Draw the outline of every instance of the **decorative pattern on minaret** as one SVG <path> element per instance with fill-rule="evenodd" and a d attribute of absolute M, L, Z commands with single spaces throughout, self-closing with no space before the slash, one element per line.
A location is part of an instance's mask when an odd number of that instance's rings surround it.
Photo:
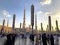
<path fill-rule="evenodd" d="M 25 28 L 26 22 L 25 24 L 26 18 L 26 11 L 24 7 L 24 15 L 23 22 L 23 26 L 24 30 Z"/>

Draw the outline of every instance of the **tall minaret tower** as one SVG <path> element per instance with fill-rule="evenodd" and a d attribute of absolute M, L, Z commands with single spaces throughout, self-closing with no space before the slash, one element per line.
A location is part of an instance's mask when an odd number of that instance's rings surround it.
<path fill-rule="evenodd" d="M 15 21 L 16 15 L 14 13 L 13 18 L 12 30 L 14 30 L 15 26 Z"/>
<path fill-rule="evenodd" d="M 43 31 L 43 24 L 41 22 L 41 31 Z"/>
<path fill-rule="evenodd" d="M 34 22 L 34 5 L 32 3 L 31 8 L 31 22 L 32 28 L 33 30 Z"/>
<path fill-rule="evenodd" d="M 9 25 L 8 26 L 9 23 L 9 18 L 7 21 L 7 28 Z"/>
<path fill-rule="evenodd" d="M 58 25 L 58 21 L 56 19 L 56 30 L 59 31 Z"/>
<path fill-rule="evenodd" d="M 5 20 L 6 19 L 3 19 L 3 23 L 1 31 L 2 34 L 4 32 Z"/>
<path fill-rule="evenodd" d="M 49 21 L 48 19 L 49 26 L 49 30 L 51 33 L 51 16 L 48 16 Z"/>
<path fill-rule="evenodd" d="M 47 24 L 47 28 L 46 31 L 49 31 L 49 26 Z"/>
<path fill-rule="evenodd" d="M 37 31 L 37 15 L 35 15 L 35 28 Z"/>
<path fill-rule="evenodd" d="M 26 11 L 24 7 L 24 13 L 23 24 L 23 29 L 25 29 L 26 21 Z"/>
<path fill-rule="evenodd" d="M 5 19 L 3 19 L 3 29 L 5 24 Z"/>
<path fill-rule="evenodd" d="M 32 3 L 31 8 L 31 23 L 32 29 L 32 33 L 33 35 L 33 31 L 34 21 L 34 5 Z"/>
<path fill-rule="evenodd" d="M 21 24 L 20 22 L 20 30 L 21 28 L 22 22 Z"/>

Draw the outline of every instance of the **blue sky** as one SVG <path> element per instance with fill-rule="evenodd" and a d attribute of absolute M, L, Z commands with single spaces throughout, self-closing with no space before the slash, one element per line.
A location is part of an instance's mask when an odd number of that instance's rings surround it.
<path fill-rule="evenodd" d="M 31 19 L 30 21 L 31 15 L 31 5 L 33 4 L 35 8 L 35 14 L 37 15 L 37 19 L 38 23 L 37 23 L 39 30 L 40 28 L 40 23 L 42 22 L 44 26 L 44 30 L 45 29 L 47 24 L 48 24 L 48 15 L 51 15 L 52 17 L 52 26 L 55 26 L 55 20 L 59 20 L 57 21 L 60 22 L 59 18 L 60 20 L 60 0 L 0 0 L 0 24 L 2 24 L 2 20 L 5 19 L 6 20 L 6 24 L 5 22 L 6 25 L 8 18 L 9 20 L 9 26 L 12 26 L 12 20 L 13 14 L 16 14 L 16 21 L 15 26 L 18 27 L 19 27 L 21 21 L 22 24 L 23 22 L 24 8 L 25 6 L 26 12 L 26 21 L 27 25 L 26 23 L 27 26 L 31 24 L 30 23 Z M 59 24 L 60 26 L 60 23 Z"/>

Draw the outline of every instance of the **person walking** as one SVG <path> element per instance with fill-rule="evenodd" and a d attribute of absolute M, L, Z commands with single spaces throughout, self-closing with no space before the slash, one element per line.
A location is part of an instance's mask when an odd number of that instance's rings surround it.
<path fill-rule="evenodd" d="M 14 45 L 15 44 L 15 40 L 16 34 L 9 34 L 5 37 L 7 37 L 7 40 L 5 45 Z"/>
<path fill-rule="evenodd" d="M 50 36 L 50 41 L 51 45 L 54 45 L 54 38 L 52 34 Z"/>
<path fill-rule="evenodd" d="M 43 34 L 42 35 L 42 39 L 43 45 L 47 45 L 47 38 L 45 33 Z"/>

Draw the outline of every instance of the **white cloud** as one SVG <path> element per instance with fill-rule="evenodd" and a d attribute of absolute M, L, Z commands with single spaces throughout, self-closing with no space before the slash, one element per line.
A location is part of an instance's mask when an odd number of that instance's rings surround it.
<path fill-rule="evenodd" d="M 60 18 L 60 12 L 55 12 L 57 13 L 53 14 L 53 17 L 56 18 Z"/>
<path fill-rule="evenodd" d="M 1 12 L 0 10 L 0 14 L 1 14 L 7 17 L 11 17 L 11 16 L 7 10 L 2 10 Z"/>
<path fill-rule="evenodd" d="M 11 15 L 7 15 L 6 17 L 11 17 Z"/>
<path fill-rule="evenodd" d="M 51 4 L 51 0 L 44 0 L 44 1 L 39 3 L 42 5 L 46 5 L 49 4 L 47 5 Z"/>
<path fill-rule="evenodd" d="M 49 12 L 45 12 L 44 14 L 49 16 L 50 15 L 52 14 Z"/>
<path fill-rule="evenodd" d="M 56 19 L 60 18 L 60 12 L 50 13 L 52 12 L 45 12 L 44 14 L 48 16 L 52 16 L 54 18 L 58 18 Z"/>
<path fill-rule="evenodd" d="M 48 16 L 53 14 L 51 12 L 47 12 L 39 11 L 38 10 L 37 15 L 40 15 L 43 14 Z"/>
<path fill-rule="evenodd" d="M 42 11 L 38 11 L 37 14 L 38 15 L 42 14 L 43 12 Z"/>

